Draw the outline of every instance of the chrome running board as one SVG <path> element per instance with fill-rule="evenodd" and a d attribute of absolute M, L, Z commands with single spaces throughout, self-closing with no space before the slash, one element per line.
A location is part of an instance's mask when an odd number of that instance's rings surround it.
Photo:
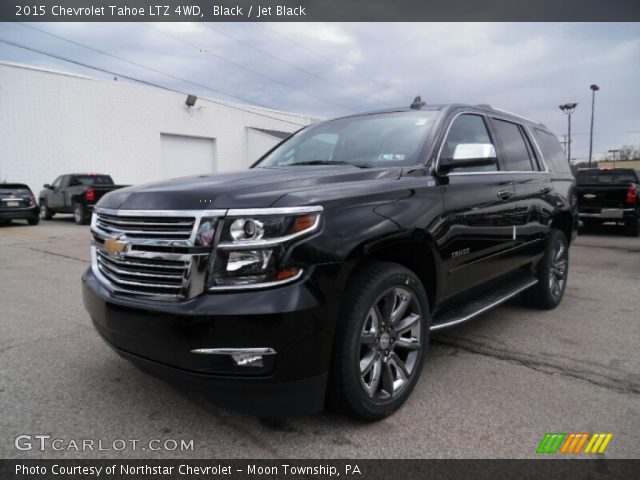
<path fill-rule="evenodd" d="M 465 322 L 505 302 L 520 293 L 538 283 L 537 279 L 531 276 L 528 276 L 511 282 L 504 286 L 496 287 L 493 291 L 486 293 L 480 298 L 465 304 L 460 307 L 449 310 L 434 318 L 434 324 L 431 326 L 430 331 L 436 331 L 454 326 Z"/>

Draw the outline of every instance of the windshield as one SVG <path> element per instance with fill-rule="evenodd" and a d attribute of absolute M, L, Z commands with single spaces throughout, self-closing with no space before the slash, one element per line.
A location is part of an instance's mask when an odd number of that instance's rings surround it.
<path fill-rule="evenodd" d="M 578 184 L 609 184 L 632 183 L 636 182 L 635 172 L 630 169 L 619 169 L 615 170 L 591 170 L 577 171 L 576 180 Z"/>
<path fill-rule="evenodd" d="M 361 167 L 379 167 L 417 164 L 420 151 L 437 115 L 437 111 L 410 111 L 358 116 L 330 121 L 309 127 L 292 136 L 260 161 L 257 167 L 349 164 Z"/>

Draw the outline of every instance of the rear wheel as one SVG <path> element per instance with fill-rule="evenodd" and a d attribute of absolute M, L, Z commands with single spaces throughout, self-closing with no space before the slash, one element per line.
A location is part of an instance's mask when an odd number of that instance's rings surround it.
<path fill-rule="evenodd" d="M 640 236 L 640 215 L 636 214 L 635 216 L 625 222 L 625 230 L 628 236 L 636 237 Z"/>
<path fill-rule="evenodd" d="M 538 266 L 536 275 L 539 283 L 522 293 L 526 303 L 534 307 L 544 309 L 553 309 L 559 304 L 563 297 L 567 282 L 569 267 L 568 244 L 567 238 L 563 232 L 557 229 L 551 229 L 548 238 L 545 253 Z"/>
<path fill-rule="evenodd" d="M 40 219 L 39 216 L 35 216 L 28 219 L 27 220 L 29 225 L 36 225 L 38 224 Z"/>
<path fill-rule="evenodd" d="M 46 202 L 46 200 L 42 200 L 40 204 L 40 218 L 44 220 L 49 220 L 53 217 L 54 213 L 52 210 L 50 210 Z"/>
<path fill-rule="evenodd" d="M 365 420 L 378 420 L 390 415 L 406 401 L 419 378 L 428 344 L 430 322 L 427 296 L 419 279 L 409 270 L 398 264 L 375 261 L 358 272 L 348 286 L 335 341 L 329 394 L 331 403 L 347 413 Z"/>
<path fill-rule="evenodd" d="M 73 209 L 74 219 L 76 224 L 80 225 L 84 225 L 88 223 L 89 219 L 87 214 L 86 209 L 81 203 L 75 203 Z"/>

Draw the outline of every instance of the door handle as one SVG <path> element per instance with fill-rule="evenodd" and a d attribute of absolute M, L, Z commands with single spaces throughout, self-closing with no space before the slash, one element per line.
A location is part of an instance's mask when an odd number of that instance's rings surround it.
<path fill-rule="evenodd" d="M 505 190 L 498 192 L 497 196 L 501 199 L 504 200 L 506 200 L 510 198 L 514 195 L 514 192 L 509 190 Z"/>
<path fill-rule="evenodd" d="M 543 193 L 548 193 L 552 190 L 551 189 L 549 186 L 543 186 L 540 188 L 540 192 Z"/>

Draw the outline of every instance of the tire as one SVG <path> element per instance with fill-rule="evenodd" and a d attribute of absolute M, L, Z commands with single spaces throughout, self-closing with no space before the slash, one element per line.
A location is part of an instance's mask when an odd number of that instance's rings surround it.
<path fill-rule="evenodd" d="M 40 218 L 44 220 L 49 220 L 53 217 L 54 213 L 52 210 L 50 210 L 45 200 L 40 201 Z"/>
<path fill-rule="evenodd" d="M 567 282 L 569 270 L 568 242 L 564 233 L 557 229 L 551 229 L 548 237 L 544 255 L 538 265 L 536 275 L 539 283 L 522 293 L 523 298 L 529 306 L 541 309 L 552 309 L 558 306 L 563 297 Z"/>
<path fill-rule="evenodd" d="M 79 225 L 85 225 L 89 222 L 89 218 L 86 212 L 85 206 L 80 203 L 75 203 L 73 207 L 73 211 L 74 219 L 75 223 Z"/>
<path fill-rule="evenodd" d="M 28 224 L 34 226 L 39 224 L 40 218 L 39 216 L 35 216 L 28 219 L 27 218 Z"/>
<path fill-rule="evenodd" d="M 347 287 L 335 336 L 329 387 L 329 401 L 330 405 L 350 415 L 366 421 L 380 420 L 393 413 L 406 401 L 419 378 L 428 347 L 430 320 L 427 295 L 418 277 L 405 267 L 394 263 L 371 262 L 354 275 Z"/>
<path fill-rule="evenodd" d="M 630 219 L 625 223 L 625 230 L 626 234 L 632 237 L 636 237 L 640 236 L 640 215 L 636 215 Z"/>

